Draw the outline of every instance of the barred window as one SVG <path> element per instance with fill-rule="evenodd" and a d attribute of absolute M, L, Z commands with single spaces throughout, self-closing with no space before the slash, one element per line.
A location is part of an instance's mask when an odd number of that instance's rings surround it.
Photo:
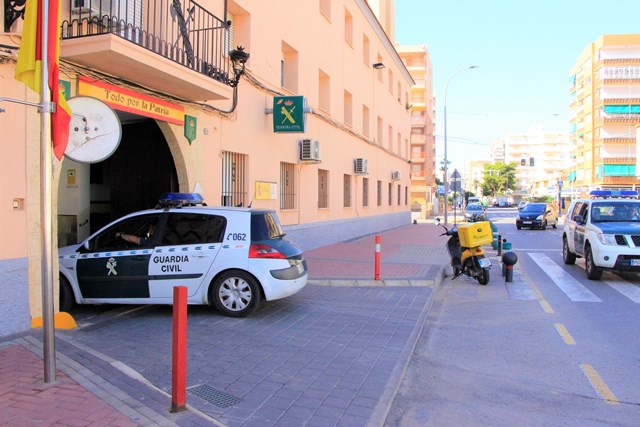
<path fill-rule="evenodd" d="M 362 203 L 363 207 L 368 207 L 369 193 L 368 189 L 369 185 L 369 179 L 367 178 L 363 178 L 363 183 L 362 198 L 363 196 Z"/>
<path fill-rule="evenodd" d="M 343 181 L 344 185 L 343 190 L 344 203 L 344 207 L 351 207 L 351 175 L 345 174 L 344 177 Z"/>
<path fill-rule="evenodd" d="M 247 185 L 245 180 L 246 162 L 247 156 L 239 153 L 223 151 L 222 156 L 222 183 L 221 206 L 246 206 Z"/>
<path fill-rule="evenodd" d="M 289 209 L 296 209 L 296 197 L 295 174 L 295 164 L 282 162 L 280 164 L 280 209 L 284 210 Z"/>
<path fill-rule="evenodd" d="M 329 171 L 320 169 L 318 171 L 318 208 L 328 208 L 328 205 Z"/>

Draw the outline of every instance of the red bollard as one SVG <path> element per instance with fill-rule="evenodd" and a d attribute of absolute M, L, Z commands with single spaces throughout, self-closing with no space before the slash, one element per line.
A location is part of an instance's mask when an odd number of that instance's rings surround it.
<path fill-rule="evenodd" d="M 380 251 L 381 247 L 380 242 L 380 236 L 376 234 L 375 241 L 376 245 L 375 252 L 375 280 L 380 280 Z"/>
<path fill-rule="evenodd" d="M 172 348 L 172 392 L 171 413 L 179 412 L 186 409 L 186 361 L 187 339 L 187 287 L 183 286 L 175 286 L 173 294 L 173 325 Z"/>

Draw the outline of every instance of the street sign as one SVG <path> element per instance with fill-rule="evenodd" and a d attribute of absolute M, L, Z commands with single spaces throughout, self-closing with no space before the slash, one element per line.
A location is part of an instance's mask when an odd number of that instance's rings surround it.
<path fill-rule="evenodd" d="M 563 182 L 562 180 L 558 180 L 557 182 L 557 186 L 560 188 L 564 187 L 563 186 Z"/>

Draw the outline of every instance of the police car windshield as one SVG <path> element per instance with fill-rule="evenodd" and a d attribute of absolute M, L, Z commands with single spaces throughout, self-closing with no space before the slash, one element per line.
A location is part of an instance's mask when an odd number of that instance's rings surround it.
<path fill-rule="evenodd" d="M 640 222 L 640 202 L 634 202 L 630 201 L 623 203 L 608 203 L 606 202 L 594 203 L 591 210 L 591 222 L 595 223 L 600 222 Z"/>

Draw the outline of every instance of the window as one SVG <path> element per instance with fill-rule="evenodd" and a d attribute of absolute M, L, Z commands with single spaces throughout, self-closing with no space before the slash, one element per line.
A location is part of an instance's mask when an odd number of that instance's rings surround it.
<path fill-rule="evenodd" d="M 222 154 L 222 185 L 221 206 L 246 206 L 245 198 L 247 193 L 246 188 L 245 176 L 246 164 L 246 155 L 224 151 Z"/>
<path fill-rule="evenodd" d="M 235 43 L 235 15 L 227 10 L 227 20 L 230 24 L 228 31 L 225 32 L 225 54 L 236 48 Z"/>
<path fill-rule="evenodd" d="M 328 201 L 329 171 L 320 169 L 318 171 L 318 208 L 328 208 Z"/>
<path fill-rule="evenodd" d="M 392 183 L 388 183 L 388 205 L 391 206 L 392 204 L 392 192 L 393 188 Z"/>
<path fill-rule="evenodd" d="M 344 93 L 344 122 L 346 125 L 353 126 L 353 97 L 351 93 L 345 90 Z"/>
<path fill-rule="evenodd" d="M 393 151 L 393 142 L 394 140 L 393 135 L 394 133 L 393 128 L 390 124 L 388 127 L 388 147 L 390 151 Z"/>
<path fill-rule="evenodd" d="M 377 135 L 378 139 L 377 143 L 381 145 L 383 144 L 383 122 L 381 117 L 379 115 L 377 118 Z"/>
<path fill-rule="evenodd" d="M 409 203 L 409 190 L 408 186 L 405 186 L 405 205 L 408 205 Z"/>
<path fill-rule="evenodd" d="M 400 104 L 401 102 L 401 92 L 402 94 L 401 88 L 401 84 L 399 81 L 397 84 L 397 99 Z"/>
<path fill-rule="evenodd" d="M 344 35 L 345 41 L 349 46 L 353 47 L 353 18 L 349 11 L 345 9 L 344 29 L 345 33 Z"/>
<path fill-rule="evenodd" d="M 369 38 L 365 35 L 363 35 L 363 53 L 362 51 L 363 57 L 363 61 L 367 66 L 371 66 L 370 55 L 370 43 Z"/>
<path fill-rule="evenodd" d="M 378 180 L 377 183 L 377 206 L 382 206 L 382 182 Z"/>
<path fill-rule="evenodd" d="M 330 112 L 330 77 L 320 69 L 319 74 L 319 108 L 324 111 L 328 113 Z"/>
<path fill-rule="evenodd" d="M 363 178 L 363 185 L 362 198 L 363 196 L 362 202 L 362 206 L 364 207 L 368 207 L 369 191 L 369 179 L 367 178 Z"/>
<path fill-rule="evenodd" d="M 363 132 L 365 136 L 370 136 L 370 115 L 369 108 L 365 105 L 363 105 L 363 113 L 362 111 L 363 117 Z"/>
<path fill-rule="evenodd" d="M 162 240 L 162 245 L 196 244 L 199 243 L 217 243 L 222 242 L 226 225 L 226 218 L 222 216 L 188 213 L 173 213 L 169 215 Z"/>
<path fill-rule="evenodd" d="M 296 194 L 295 187 L 295 165 L 291 163 L 281 162 L 280 165 L 280 209 L 284 210 L 291 209 L 295 209 Z"/>
<path fill-rule="evenodd" d="M 331 0 L 320 0 L 320 5 L 319 3 L 320 11 L 330 22 L 331 18 Z"/>
<path fill-rule="evenodd" d="M 401 204 L 401 186 L 399 183 L 397 186 L 397 205 L 400 206 Z"/>
<path fill-rule="evenodd" d="M 298 52 L 285 42 L 282 42 L 281 71 L 281 87 L 286 89 L 293 93 L 297 93 L 298 89 Z"/>
<path fill-rule="evenodd" d="M 344 207 L 351 207 L 351 175 L 346 174 L 344 175 L 343 184 L 344 184 L 343 191 L 344 203 Z"/>
<path fill-rule="evenodd" d="M 389 93 L 393 94 L 393 81 L 394 75 L 392 70 L 390 69 L 389 68 L 388 77 L 388 89 Z"/>

